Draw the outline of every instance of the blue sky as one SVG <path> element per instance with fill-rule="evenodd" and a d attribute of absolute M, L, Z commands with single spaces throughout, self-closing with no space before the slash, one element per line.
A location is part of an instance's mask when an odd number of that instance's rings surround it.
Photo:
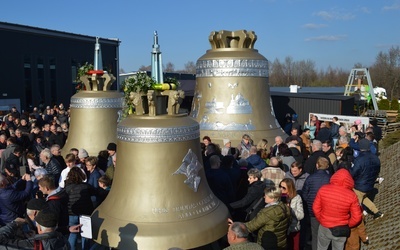
<path fill-rule="evenodd" d="M 366 67 L 372 66 L 379 51 L 387 52 L 391 46 L 400 46 L 400 0 L 249 0 L 222 0 L 218 1 L 206 0 L 197 1 L 191 0 L 150 0 L 146 1 L 122 0 L 106 1 L 102 0 L 92 1 L 61 1 L 47 0 L 29 1 L 13 0 L 2 2 L 0 21 L 105 38 L 118 38 L 122 41 L 120 48 L 120 67 L 127 72 L 136 70 L 142 65 L 150 65 L 150 55 L 153 39 L 153 32 L 157 30 L 164 63 L 172 62 L 177 70 L 184 68 L 184 64 L 190 61 L 196 62 L 210 47 L 208 37 L 212 31 L 227 30 L 254 30 L 258 38 L 254 47 L 269 60 L 273 61 L 277 58 L 282 61 L 290 55 L 295 61 L 304 60 L 311 60 L 315 62 L 317 69 L 325 69 L 329 66 L 350 70 L 356 62 Z"/>

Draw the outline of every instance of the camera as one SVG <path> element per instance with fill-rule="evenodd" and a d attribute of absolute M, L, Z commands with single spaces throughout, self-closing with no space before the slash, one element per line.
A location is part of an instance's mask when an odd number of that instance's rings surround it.
<path fill-rule="evenodd" d="M 357 135 L 359 139 L 361 139 L 365 137 L 364 133 L 363 133 L 359 131 L 354 134 Z"/>

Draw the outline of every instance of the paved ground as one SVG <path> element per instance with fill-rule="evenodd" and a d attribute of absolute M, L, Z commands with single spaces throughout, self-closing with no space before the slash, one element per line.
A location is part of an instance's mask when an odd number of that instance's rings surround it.
<path fill-rule="evenodd" d="M 367 216 L 366 225 L 368 235 L 370 239 L 370 244 L 362 246 L 361 250 L 382 250 L 389 249 L 391 250 L 400 249 L 400 141 L 398 143 L 382 151 L 380 156 L 381 162 L 381 171 L 380 176 L 385 178 L 384 182 L 380 185 L 376 186 L 379 192 L 376 196 L 374 202 L 383 214 L 384 212 L 384 217 L 377 220 L 373 220 L 371 215 Z"/>

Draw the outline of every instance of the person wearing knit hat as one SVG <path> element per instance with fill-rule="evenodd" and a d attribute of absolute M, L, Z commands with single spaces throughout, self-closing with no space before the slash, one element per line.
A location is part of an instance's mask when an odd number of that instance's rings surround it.
<path fill-rule="evenodd" d="M 48 209 L 46 209 L 41 211 L 40 211 L 35 218 L 36 223 L 43 227 L 48 228 L 54 228 L 57 226 L 58 220 L 56 213 Z"/>
<path fill-rule="evenodd" d="M 225 139 L 227 138 L 223 139 L 223 146 L 221 150 L 221 155 L 225 156 L 230 154 L 231 143 L 230 139 Z"/>
<path fill-rule="evenodd" d="M 35 219 L 38 231 L 38 234 L 35 235 L 28 238 L 15 238 L 18 229 L 24 222 L 19 220 L 15 220 L 5 225 L 2 229 L 0 233 L 0 245 L 5 246 L 5 248 L 9 247 L 13 249 L 45 249 L 43 250 L 52 249 L 70 249 L 68 241 L 63 236 L 61 233 L 55 231 L 57 224 L 57 215 L 52 211 L 45 209 L 38 213 Z"/>
<path fill-rule="evenodd" d="M 369 151 L 370 149 L 370 141 L 367 139 L 364 138 L 360 140 L 359 139 L 358 143 L 360 151 Z"/>
<path fill-rule="evenodd" d="M 87 151 L 85 149 L 81 148 L 80 148 L 78 153 L 78 157 L 81 159 L 83 158 L 87 158 L 89 156 Z"/>
<path fill-rule="evenodd" d="M 45 200 L 41 199 L 38 199 L 34 198 L 30 200 L 29 200 L 27 204 L 27 209 L 32 210 L 40 211 L 47 207 Z"/>

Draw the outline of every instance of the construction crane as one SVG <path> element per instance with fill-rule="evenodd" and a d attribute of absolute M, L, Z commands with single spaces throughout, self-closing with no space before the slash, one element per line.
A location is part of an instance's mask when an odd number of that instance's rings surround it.
<path fill-rule="evenodd" d="M 372 101 L 373 106 L 374 110 L 378 110 L 378 107 L 376 98 L 374 93 L 374 89 L 368 68 L 356 68 L 351 70 L 345 89 L 344 96 L 350 96 L 355 94 L 356 93 L 360 95 L 360 99 L 365 101 L 367 102 Z"/>

